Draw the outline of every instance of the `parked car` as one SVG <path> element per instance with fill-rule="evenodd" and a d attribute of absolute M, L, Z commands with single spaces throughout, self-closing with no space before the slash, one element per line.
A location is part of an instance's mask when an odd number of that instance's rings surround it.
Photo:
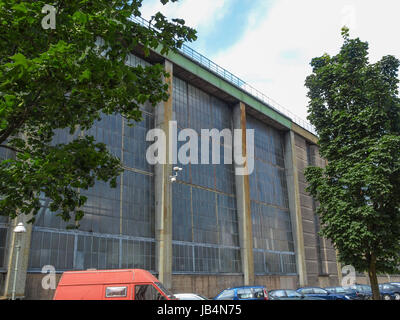
<path fill-rule="evenodd" d="M 400 287 L 393 285 L 389 283 L 385 283 L 383 284 L 379 284 L 379 289 L 381 293 L 384 292 L 389 292 L 393 294 L 394 300 L 400 300 Z M 390 299 L 386 299 L 384 300 L 388 300 Z"/>
<path fill-rule="evenodd" d="M 263 286 L 243 286 L 241 287 L 235 287 L 226 289 L 219 293 L 214 299 L 215 300 L 269 300 L 267 289 Z"/>
<path fill-rule="evenodd" d="M 371 287 L 367 285 L 357 284 L 355 284 L 350 286 L 350 288 L 356 291 L 356 294 L 364 300 L 371 300 L 372 298 L 372 294 Z"/>
<path fill-rule="evenodd" d="M 125 269 L 123 270 L 100 270 L 70 271 L 64 272 L 56 289 L 53 299 L 56 300 L 176 300 L 173 294 L 166 289 L 151 273 L 145 270 L 137 269 Z"/>
<path fill-rule="evenodd" d="M 278 289 L 280 290 L 272 290 L 268 292 L 270 301 L 271 300 L 326 300 L 318 297 L 305 296 L 301 294 L 294 290 L 282 289 Z"/>
<path fill-rule="evenodd" d="M 362 291 L 362 295 L 363 293 L 365 295 L 365 299 L 372 299 L 372 290 L 370 286 L 368 285 L 355 284 L 349 287 L 353 289 L 354 289 L 358 292 Z M 380 291 L 381 299 L 386 300 L 395 300 L 395 296 L 393 292 L 386 290 L 385 289 L 380 287 Z"/>
<path fill-rule="evenodd" d="M 317 287 L 303 287 L 305 288 L 301 288 L 297 289 L 297 292 L 305 296 L 317 297 L 320 298 L 328 300 L 349 300 L 351 299 L 347 296 L 342 294 L 331 293 L 328 291 L 324 289 Z"/>
<path fill-rule="evenodd" d="M 207 298 L 201 295 L 192 293 L 178 293 L 173 295 L 179 300 L 208 300 Z"/>
<path fill-rule="evenodd" d="M 350 300 L 363 300 L 363 297 L 357 293 L 357 291 L 348 287 L 326 287 L 325 290 L 326 290 L 330 293 L 344 295 L 350 298 Z"/>

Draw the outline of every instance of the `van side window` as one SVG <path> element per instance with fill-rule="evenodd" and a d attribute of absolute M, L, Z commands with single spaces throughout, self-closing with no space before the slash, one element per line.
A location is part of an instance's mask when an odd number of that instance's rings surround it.
<path fill-rule="evenodd" d="M 165 297 L 162 295 L 160 293 L 153 285 L 136 285 L 135 288 L 135 300 L 165 300 Z"/>
<path fill-rule="evenodd" d="M 122 297 L 126 297 L 127 295 L 127 287 L 106 287 L 106 296 L 107 298 Z"/>

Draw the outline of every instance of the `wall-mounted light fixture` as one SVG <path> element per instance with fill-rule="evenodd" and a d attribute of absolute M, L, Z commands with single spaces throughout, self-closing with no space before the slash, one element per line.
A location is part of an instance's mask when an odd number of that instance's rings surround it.
<path fill-rule="evenodd" d="M 170 182 L 176 182 L 177 178 L 179 172 L 183 170 L 181 167 L 175 166 L 177 167 L 173 167 L 174 175 L 170 176 Z"/>

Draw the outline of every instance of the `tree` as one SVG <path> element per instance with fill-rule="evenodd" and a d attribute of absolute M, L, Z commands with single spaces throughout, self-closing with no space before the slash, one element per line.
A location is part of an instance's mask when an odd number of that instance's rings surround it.
<path fill-rule="evenodd" d="M 163 54 L 181 47 L 184 42 L 196 40 L 196 30 L 187 27 L 182 19 L 169 20 L 159 12 L 152 17 L 151 22 L 153 27 L 149 28 L 134 22 L 134 17 L 140 17 L 141 0 L 125 0 L 111 1 L 107 0 L 35 1 L 0 0 L 0 148 L 12 150 L 16 156 L 0 162 L 0 213 L 14 218 L 19 214 L 33 214 L 33 220 L 40 207 L 40 196 L 50 200 L 50 209 L 68 222 L 74 214 L 75 224 L 83 217 L 82 207 L 87 199 L 79 194 L 78 190 L 91 188 L 98 179 L 109 183 L 112 187 L 116 187 L 116 179 L 122 172 L 121 161 L 108 152 L 104 144 L 95 142 L 94 137 L 77 135 L 77 129 L 87 130 L 103 115 L 120 114 L 132 125 L 141 119 L 140 105 L 148 101 L 154 106 L 159 102 L 168 99 L 167 86 L 162 79 L 169 76 L 160 64 L 144 67 L 132 67 L 125 64 L 127 55 L 138 46 L 148 55 L 150 49 L 158 49 Z M 57 10 L 55 28 L 43 28 L 42 21 L 47 15 L 41 11 L 45 7 L 54 6 Z M 55 129 L 68 129 L 74 140 L 61 144 L 52 143 Z M 165 5 L 170 0 L 159 0 Z"/>
<path fill-rule="evenodd" d="M 321 235 L 331 240 L 338 252 L 339 259 L 342 263 L 352 265 L 359 271 L 367 271 L 370 279 L 374 299 L 380 299 L 377 277 L 377 273 L 391 273 L 399 270 L 400 234 L 400 102 L 398 95 L 398 69 L 400 62 L 394 56 L 385 56 L 379 61 L 373 64 L 368 61 L 368 43 L 355 39 L 350 39 L 348 28 L 342 28 L 344 43 L 339 53 L 335 56 L 324 55 L 311 60 L 312 74 L 307 77 L 305 84 L 308 89 L 309 104 L 308 108 L 309 114 L 308 118 L 315 127 L 319 137 L 320 155 L 329 161 L 326 168 L 308 167 L 304 173 L 309 184 L 308 191 L 321 204 L 316 211 L 321 220 Z"/>

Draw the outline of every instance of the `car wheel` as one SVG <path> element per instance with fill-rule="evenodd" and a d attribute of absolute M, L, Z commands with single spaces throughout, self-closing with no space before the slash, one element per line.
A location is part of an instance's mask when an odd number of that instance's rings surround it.
<path fill-rule="evenodd" d="M 384 295 L 383 298 L 385 300 L 391 300 L 390 295 Z"/>
<path fill-rule="evenodd" d="M 394 296 L 395 296 L 395 300 L 400 300 L 400 294 L 399 293 L 395 293 Z"/>

